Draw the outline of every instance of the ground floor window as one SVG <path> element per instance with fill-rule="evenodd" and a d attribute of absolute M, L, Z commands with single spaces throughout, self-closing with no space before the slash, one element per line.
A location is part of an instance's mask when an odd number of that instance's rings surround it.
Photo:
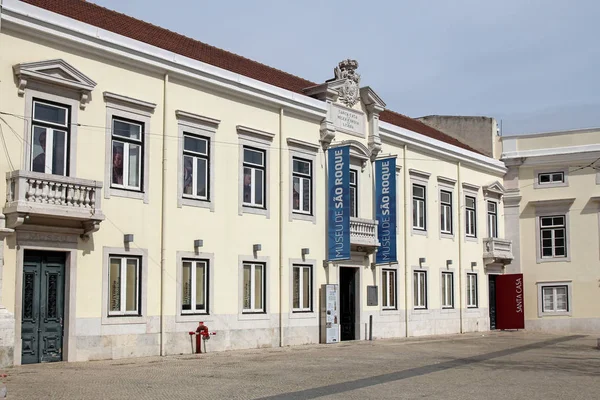
<path fill-rule="evenodd" d="M 261 263 L 251 263 L 243 262 L 243 313 L 260 313 L 265 312 L 265 264 Z"/>
<path fill-rule="evenodd" d="M 130 315 L 140 315 L 140 281 L 140 267 L 141 261 L 139 257 L 131 257 L 111 255 L 109 269 L 109 316 Z"/>
<path fill-rule="evenodd" d="M 414 309 L 427 309 L 427 271 L 414 271 L 414 286 L 413 290 L 414 300 Z"/>
<path fill-rule="evenodd" d="M 543 295 L 542 311 L 550 313 L 553 312 L 569 312 L 568 291 L 568 287 L 565 285 L 561 285 L 559 286 L 546 286 L 542 287 L 542 297 Z"/>
<path fill-rule="evenodd" d="M 384 269 L 382 272 L 382 305 L 383 309 L 397 309 L 396 302 L 397 293 L 396 288 L 396 270 L 390 269 Z"/>
<path fill-rule="evenodd" d="M 454 308 L 453 277 L 453 272 L 442 272 L 442 308 Z"/>
<path fill-rule="evenodd" d="M 293 265 L 293 312 L 305 312 L 312 311 L 312 267 L 308 265 Z"/>
<path fill-rule="evenodd" d="M 181 293 L 182 297 L 182 314 L 208 313 L 208 260 L 186 260 L 184 259 L 181 266 L 182 270 L 182 289 Z"/>
<path fill-rule="evenodd" d="M 467 273 L 467 308 L 478 308 L 477 283 L 477 274 Z"/>

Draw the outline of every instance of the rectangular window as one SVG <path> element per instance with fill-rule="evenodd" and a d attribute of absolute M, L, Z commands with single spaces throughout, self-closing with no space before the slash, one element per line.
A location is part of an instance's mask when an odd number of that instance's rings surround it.
<path fill-rule="evenodd" d="M 566 285 L 564 286 L 548 286 L 542 287 L 543 302 L 542 307 L 543 312 L 569 312 L 568 295 L 568 289 Z"/>
<path fill-rule="evenodd" d="M 382 309 L 397 309 L 396 302 L 397 293 L 396 288 L 396 270 L 388 269 L 383 269 L 382 274 Z"/>
<path fill-rule="evenodd" d="M 467 273 L 467 308 L 478 308 L 477 282 L 477 274 Z"/>
<path fill-rule="evenodd" d="M 477 237 L 476 231 L 477 232 L 476 226 L 477 221 L 476 214 L 476 197 L 466 196 L 465 198 L 466 222 L 465 226 L 466 232 L 466 237 Z"/>
<path fill-rule="evenodd" d="M 292 177 L 293 183 L 292 187 L 293 193 L 293 213 L 309 214 L 308 215 L 312 214 L 311 205 L 312 207 L 312 161 L 294 157 L 292 159 L 293 168 Z"/>
<path fill-rule="evenodd" d="M 358 192 L 358 182 L 357 178 L 358 174 L 356 170 L 351 169 L 349 177 L 350 183 L 350 217 L 358 217 L 358 200 L 357 196 Z"/>
<path fill-rule="evenodd" d="M 259 263 L 243 263 L 243 313 L 261 313 L 265 312 L 265 264 Z"/>
<path fill-rule="evenodd" d="M 69 116 L 70 108 L 66 106 L 56 105 L 34 100 L 33 105 L 31 149 L 31 171 L 49 174 L 61 175 L 65 176 L 69 174 L 68 157 L 68 151 L 70 136 L 70 123 Z"/>
<path fill-rule="evenodd" d="M 453 273 L 451 272 L 442 272 L 442 308 L 454 308 Z"/>
<path fill-rule="evenodd" d="M 414 286 L 413 290 L 414 300 L 414 309 L 427 309 L 427 271 L 414 271 Z"/>
<path fill-rule="evenodd" d="M 566 230 L 565 215 L 553 216 L 540 217 L 540 226 L 541 252 L 542 258 L 563 258 L 567 257 L 566 236 Z"/>
<path fill-rule="evenodd" d="M 111 180 L 111 187 L 119 188 L 138 191 L 142 191 L 142 178 L 144 127 L 142 123 L 127 120 L 119 118 L 113 118 L 112 123 L 112 157 Z"/>
<path fill-rule="evenodd" d="M 440 205 L 441 229 L 441 233 L 448 234 L 452 234 L 453 230 L 452 223 L 452 193 L 448 191 L 443 191 L 443 189 L 440 193 Z"/>
<path fill-rule="evenodd" d="M 487 204 L 488 227 L 488 237 L 493 238 L 498 238 L 497 215 L 497 203 L 492 201 L 488 201 Z"/>
<path fill-rule="evenodd" d="M 130 315 L 140 315 L 141 313 L 139 306 L 140 302 L 140 258 L 136 257 L 115 256 L 111 255 L 109 260 L 109 316 Z"/>
<path fill-rule="evenodd" d="M 426 190 L 425 186 L 414 184 L 412 186 L 413 214 L 413 228 L 419 230 L 426 231 Z"/>
<path fill-rule="evenodd" d="M 182 265 L 182 314 L 186 314 L 207 313 L 208 311 L 208 260 L 183 260 Z"/>
<path fill-rule="evenodd" d="M 183 151 L 183 197 L 201 200 L 209 200 L 209 180 L 210 156 L 209 152 L 210 144 L 210 139 L 205 137 L 194 135 L 184 132 L 183 137 L 184 142 Z"/>
<path fill-rule="evenodd" d="M 558 183 L 564 183 L 565 179 L 564 172 L 550 172 L 548 173 L 542 173 L 538 174 L 538 184 L 540 185 Z"/>
<path fill-rule="evenodd" d="M 307 265 L 293 265 L 293 312 L 308 312 L 312 311 L 312 267 Z"/>
<path fill-rule="evenodd" d="M 265 180 L 266 174 L 266 151 L 244 146 L 243 150 L 243 204 L 246 206 L 260 208 L 266 208 L 265 198 L 266 194 Z"/>

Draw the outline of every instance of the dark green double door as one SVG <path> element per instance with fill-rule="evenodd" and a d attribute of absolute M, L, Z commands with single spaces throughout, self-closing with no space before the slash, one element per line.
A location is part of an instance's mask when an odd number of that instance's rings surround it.
<path fill-rule="evenodd" d="M 21 329 L 22 345 L 22 364 L 61 361 L 62 357 L 64 305 L 64 297 L 65 253 L 49 252 L 26 251 L 24 257 L 23 282 L 22 323 Z"/>

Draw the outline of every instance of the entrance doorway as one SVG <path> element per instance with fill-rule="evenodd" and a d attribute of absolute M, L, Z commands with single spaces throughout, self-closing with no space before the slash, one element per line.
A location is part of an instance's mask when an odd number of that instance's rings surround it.
<path fill-rule="evenodd" d="M 22 345 L 21 350 L 22 364 L 62 361 L 64 302 L 65 272 L 66 254 L 58 252 L 32 251 L 25 250 L 23 264 L 23 288 L 21 334 Z"/>
<path fill-rule="evenodd" d="M 357 277 L 358 269 L 349 267 L 340 267 L 340 317 L 341 341 L 356 340 L 357 296 Z"/>
<path fill-rule="evenodd" d="M 489 308 L 490 326 L 490 330 L 496 330 L 496 316 L 497 312 L 496 307 L 496 275 L 488 275 L 489 279 Z"/>

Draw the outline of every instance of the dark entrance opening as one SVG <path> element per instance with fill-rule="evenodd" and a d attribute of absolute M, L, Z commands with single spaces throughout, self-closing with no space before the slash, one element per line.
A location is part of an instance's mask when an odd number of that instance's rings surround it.
<path fill-rule="evenodd" d="M 25 251 L 24 257 L 23 274 L 22 323 L 21 329 L 22 347 L 22 364 L 62 361 L 64 303 L 65 269 L 66 254 L 58 252 Z"/>
<path fill-rule="evenodd" d="M 340 315 L 341 341 L 356 340 L 356 318 L 357 314 L 356 310 L 357 300 L 357 292 L 356 288 L 357 280 L 356 275 L 358 271 L 358 268 L 342 267 L 340 269 Z"/>
<path fill-rule="evenodd" d="M 496 330 L 496 316 L 497 312 L 496 305 L 496 275 L 489 275 L 489 306 L 490 326 L 490 330 Z"/>

